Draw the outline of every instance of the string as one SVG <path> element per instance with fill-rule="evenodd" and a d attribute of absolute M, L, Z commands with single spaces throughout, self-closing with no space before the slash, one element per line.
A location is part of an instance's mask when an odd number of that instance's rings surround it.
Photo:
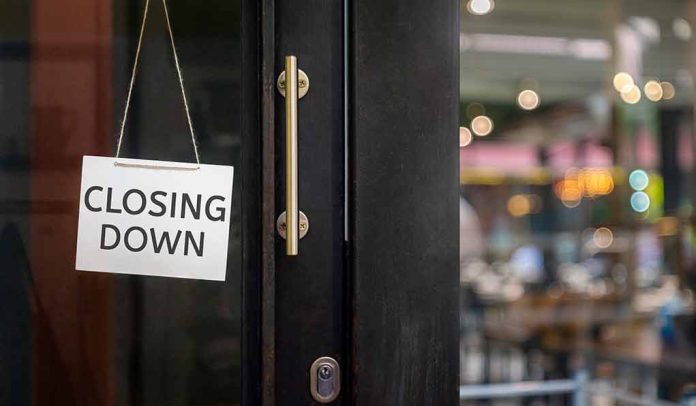
<path fill-rule="evenodd" d="M 119 137 L 117 145 L 116 158 L 119 158 L 127 120 L 133 88 L 137 72 L 142 44 L 143 36 L 146 24 L 150 4 L 150 0 L 145 0 L 144 12 L 139 34 L 134 63 L 133 66 L 122 120 L 121 124 Z M 169 16 L 167 2 L 166 0 L 162 0 L 162 4 L 164 9 L 167 27 L 168 32 L 181 92 L 190 133 L 197 164 L 200 165 L 200 159 L 191 118 L 181 70 L 174 40 L 172 27 Z M 116 164 L 122 166 L 127 166 L 132 164 Z"/>

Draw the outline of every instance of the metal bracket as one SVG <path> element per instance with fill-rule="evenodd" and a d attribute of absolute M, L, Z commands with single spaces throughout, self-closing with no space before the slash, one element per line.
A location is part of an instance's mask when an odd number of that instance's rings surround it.
<path fill-rule="evenodd" d="M 304 238 L 307 233 L 309 228 L 309 224 L 308 219 L 304 213 L 301 210 L 299 213 L 299 237 L 300 239 Z M 279 235 L 284 239 L 286 238 L 286 213 L 284 210 L 277 219 L 276 224 L 276 228 Z"/>
<path fill-rule="evenodd" d="M 309 79 L 305 72 L 298 68 L 298 98 L 300 99 L 306 95 L 309 89 Z M 277 89 L 280 94 L 285 98 L 285 71 L 283 71 L 278 77 L 276 85 L 277 85 Z"/>
<path fill-rule="evenodd" d="M 310 392 L 314 400 L 320 403 L 329 403 L 335 401 L 339 394 L 341 387 L 341 380 L 340 367 L 337 361 L 330 357 L 321 357 L 314 361 L 310 368 Z"/>

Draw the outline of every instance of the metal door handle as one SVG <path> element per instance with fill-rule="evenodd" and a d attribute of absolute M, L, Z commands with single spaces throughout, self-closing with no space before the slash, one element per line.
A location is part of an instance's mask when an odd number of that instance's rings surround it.
<path fill-rule="evenodd" d="M 298 77 L 297 60 L 295 56 L 286 56 L 285 61 L 285 99 L 286 121 L 286 252 L 288 256 L 293 256 L 298 255 L 299 247 L 299 218 L 298 195 L 298 162 L 297 140 L 298 136 L 297 115 L 298 91 Z"/>
<path fill-rule="evenodd" d="M 286 211 L 279 216 L 277 222 L 278 233 L 286 240 L 286 253 L 289 257 L 298 255 L 299 247 L 299 240 L 305 236 L 308 230 L 309 223 L 304 213 L 299 211 L 298 198 L 298 127 L 297 123 L 298 107 L 298 100 L 307 94 L 309 87 L 309 78 L 302 70 L 297 68 L 297 58 L 293 56 L 285 56 L 285 70 L 279 76 L 276 83 L 279 93 L 285 97 L 286 117 Z"/>
<path fill-rule="evenodd" d="M 298 100 L 306 95 L 309 88 L 309 79 L 303 71 L 297 68 L 297 58 L 293 56 L 285 56 L 285 71 L 280 74 L 277 81 L 278 91 L 285 97 L 286 117 L 286 211 L 279 216 L 277 223 L 279 234 L 286 239 L 286 253 L 289 257 L 298 255 L 299 247 L 299 239 L 303 238 L 307 231 L 309 224 L 303 213 L 299 211 L 298 200 L 298 127 L 297 123 L 298 107 Z"/>

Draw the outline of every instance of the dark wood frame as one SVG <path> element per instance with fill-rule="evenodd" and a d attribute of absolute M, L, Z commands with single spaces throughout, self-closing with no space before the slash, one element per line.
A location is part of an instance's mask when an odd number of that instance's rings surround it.
<path fill-rule="evenodd" d="M 458 405 L 459 296 L 458 121 L 459 80 L 459 1 L 441 0 L 422 2 L 351 0 L 351 60 L 350 73 L 351 181 L 350 202 L 351 268 L 353 280 L 353 370 L 352 405 Z"/>
<path fill-rule="evenodd" d="M 350 241 L 347 245 L 344 316 L 351 324 L 344 351 L 342 404 L 444 405 L 458 403 L 458 238 L 458 165 L 459 3 L 445 0 L 420 3 L 415 2 L 350 0 L 348 117 L 350 145 L 349 172 Z M 246 67 L 256 66 L 259 76 L 243 72 L 244 80 L 255 80 L 257 99 L 252 84 L 245 87 L 244 115 L 250 120 L 244 126 L 249 136 L 244 150 L 250 158 L 258 151 L 257 159 L 245 160 L 245 193 L 252 202 L 255 196 L 261 200 L 260 211 L 244 211 L 247 240 L 260 242 L 258 247 L 244 248 L 246 269 L 259 269 L 261 273 L 245 278 L 245 315 L 248 327 L 258 320 L 259 329 L 246 332 L 245 404 L 276 405 L 276 395 L 276 269 L 277 265 L 275 227 L 277 176 L 275 167 L 277 130 L 275 76 L 278 71 L 276 49 L 276 5 L 273 0 L 245 1 L 244 21 L 248 22 L 244 44 L 258 51 L 257 58 L 245 50 Z M 253 12 L 258 16 L 256 43 L 251 40 Z"/>

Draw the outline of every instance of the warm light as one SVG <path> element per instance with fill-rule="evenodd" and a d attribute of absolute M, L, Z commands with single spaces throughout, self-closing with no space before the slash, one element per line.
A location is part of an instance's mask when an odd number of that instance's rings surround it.
<path fill-rule="evenodd" d="M 631 87 L 627 90 L 621 92 L 621 97 L 626 103 L 631 104 L 635 104 L 639 102 L 641 97 L 641 93 L 639 88 L 635 85 L 631 85 Z"/>
<path fill-rule="evenodd" d="M 472 141 L 472 135 L 469 129 L 465 127 L 460 127 L 459 130 L 459 141 L 460 147 L 465 147 L 469 145 Z"/>
<path fill-rule="evenodd" d="M 649 80 L 644 86 L 644 92 L 647 98 L 652 101 L 655 102 L 659 101 L 663 95 L 663 90 L 659 82 L 653 80 Z"/>
<path fill-rule="evenodd" d="M 632 77 L 628 73 L 624 72 L 619 72 L 614 76 L 613 81 L 613 85 L 617 92 L 621 92 L 628 91 L 630 87 L 634 86 L 634 81 Z"/>
<path fill-rule="evenodd" d="M 633 210 L 640 213 L 646 212 L 650 206 L 650 197 L 644 192 L 640 191 L 633 193 L 630 199 L 630 203 Z"/>
<path fill-rule="evenodd" d="M 610 194 L 614 189 L 614 182 L 612 174 L 608 169 L 600 168 L 585 168 L 581 169 L 573 168 L 567 171 L 563 179 L 555 183 L 553 190 L 556 195 L 566 207 L 577 207 L 583 198 L 594 198 Z"/>
<path fill-rule="evenodd" d="M 491 133 L 493 129 L 493 124 L 492 120 L 488 117 L 484 115 L 481 115 L 474 118 L 471 123 L 471 129 L 473 133 L 479 136 L 485 136 Z"/>
<path fill-rule="evenodd" d="M 670 82 L 664 81 L 659 83 L 662 88 L 662 93 L 663 91 L 662 98 L 665 100 L 669 100 L 675 97 L 675 88 Z"/>
<path fill-rule="evenodd" d="M 644 170 L 638 169 L 631 172 L 629 176 L 629 184 L 634 190 L 638 191 L 642 191 L 648 187 L 649 181 L 649 176 Z"/>
<path fill-rule="evenodd" d="M 519 195 L 514 195 L 508 200 L 507 205 L 508 212 L 515 217 L 521 217 L 527 215 L 531 212 L 532 207 L 530 199 L 525 195 L 517 194 Z"/>
<path fill-rule="evenodd" d="M 612 244 L 614 239 L 613 234 L 611 230 L 605 227 L 601 227 L 596 229 L 593 235 L 593 241 L 596 246 L 603 249 L 610 247 Z"/>
<path fill-rule="evenodd" d="M 578 180 L 569 177 L 559 182 L 554 186 L 554 191 L 557 196 L 561 201 L 563 205 L 569 208 L 573 208 L 579 206 L 582 199 L 582 191 L 579 186 Z"/>
<path fill-rule="evenodd" d="M 613 178 L 610 172 L 606 169 L 596 169 L 588 168 L 582 170 L 579 175 L 579 182 L 584 195 L 585 196 L 591 198 L 610 194 L 614 188 Z"/>
<path fill-rule="evenodd" d="M 540 103 L 540 99 L 538 94 L 534 90 L 526 89 L 520 92 L 517 97 L 517 102 L 520 107 L 525 110 L 532 110 L 538 107 Z"/>
<path fill-rule="evenodd" d="M 469 0 L 467 4 L 467 8 L 470 13 L 476 15 L 484 15 L 489 13 L 494 10 L 495 5 L 493 0 Z"/>

